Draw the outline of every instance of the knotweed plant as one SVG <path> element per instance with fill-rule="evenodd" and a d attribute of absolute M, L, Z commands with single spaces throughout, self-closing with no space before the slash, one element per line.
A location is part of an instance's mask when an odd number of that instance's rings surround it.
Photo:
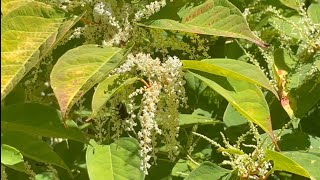
<path fill-rule="evenodd" d="M 174 179 L 201 179 L 204 171 L 213 179 L 233 179 L 238 176 L 242 179 L 295 178 L 294 174 L 312 179 L 320 177 L 313 169 L 320 161 L 317 155 L 320 147 L 313 142 L 318 142 L 319 132 L 306 129 L 305 123 L 318 130 L 320 74 L 320 38 L 319 3 L 315 1 L 293 1 L 241 0 L 197 0 L 58 0 L 12 1 L 2 1 L 1 18 L 1 98 L 1 136 L 2 146 L 1 179 L 80 179 L 157 179 L 158 168 L 169 173 L 162 176 Z M 310 151 L 304 152 L 308 147 L 292 147 L 283 142 L 298 133 L 305 133 Z M 235 141 L 228 140 L 246 128 L 250 129 Z M 200 143 L 202 138 L 210 142 L 223 156 L 217 156 L 208 142 Z M 218 136 L 223 138 L 220 144 L 212 140 Z M 270 139 L 259 133 L 258 128 L 266 132 Z M 311 161 L 304 161 L 306 155 Z M 286 131 L 292 127 L 295 131 Z M 203 135 L 210 133 L 210 138 Z M 225 137 L 226 132 L 232 136 Z M 30 145 L 34 148 L 24 148 Z"/>

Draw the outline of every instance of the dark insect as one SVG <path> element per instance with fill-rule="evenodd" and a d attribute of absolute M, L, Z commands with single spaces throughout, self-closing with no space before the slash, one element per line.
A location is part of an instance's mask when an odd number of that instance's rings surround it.
<path fill-rule="evenodd" d="M 119 115 L 121 119 L 127 119 L 129 117 L 129 113 L 127 112 L 126 105 L 124 103 L 120 103 L 117 105 L 117 109 L 119 113 Z"/>

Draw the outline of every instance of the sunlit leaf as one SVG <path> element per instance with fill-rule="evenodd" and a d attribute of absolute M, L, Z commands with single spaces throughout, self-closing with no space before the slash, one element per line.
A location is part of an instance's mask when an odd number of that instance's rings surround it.
<path fill-rule="evenodd" d="M 34 1 L 32 0 L 1 0 L 1 11 L 2 15 L 6 15 L 12 11 L 24 5 L 29 2 Z"/>
<path fill-rule="evenodd" d="M 320 57 L 319 60 L 318 60 L 315 62 L 316 66 L 320 72 Z"/>
<path fill-rule="evenodd" d="M 86 142 L 86 138 L 84 134 L 75 126 L 68 125 L 70 126 L 66 129 L 62 120 L 60 111 L 56 109 L 49 106 L 38 104 L 29 103 L 25 104 L 18 104 L 2 108 L 1 113 L 1 131 L 17 131 L 32 135 L 35 135 L 47 137 L 51 137 L 66 138 L 82 142 Z"/>
<path fill-rule="evenodd" d="M 309 16 L 313 22 L 313 23 L 318 24 L 320 24 L 320 2 L 316 3 L 314 3 L 309 6 L 307 12 Z"/>
<path fill-rule="evenodd" d="M 271 25 L 277 29 L 282 33 L 286 35 L 295 39 L 302 40 L 303 40 L 304 37 L 303 36 L 299 30 L 301 27 L 299 26 L 302 26 L 300 22 L 301 22 L 301 17 L 299 16 L 292 16 L 288 18 L 286 20 L 275 17 L 270 18 L 269 20 L 271 23 Z"/>
<path fill-rule="evenodd" d="M 136 179 L 134 180 L 144 179 L 144 174 L 140 169 L 139 146 L 138 142 L 132 138 L 121 138 L 116 141 L 110 145 L 101 145 L 97 144 L 94 140 L 90 140 L 90 144 L 87 149 L 86 156 L 87 167 L 89 176 L 91 180 L 100 180 L 108 179 L 113 180 L 124 179 Z"/>
<path fill-rule="evenodd" d="M 183 68 L 188 69 L 198 70 L 204 72 L 222 76 L 229 77 L 240 80 L 242 80 L 256 84 L 261 86 L 271 91 L 278 97 L 277 93 L 271 85 L 268 79 L 262 71 L 255 66 L 241 61 L 229 59 L 206 59 L 201 61 L 187 60 L 183 60 Z"/>
<path fill-rule="evenodd" d="M 65 21 L 64 13 L 50 6 L 40 2 L 32 2 L 26 3 L 21 1 L 22 4 L 18 3 L 16 8 L 8 10 L 8 14 L 2 17 L 1 22 L 1 99 L 4 99 L 8 94 L 30 69 L 36 65 L 54 46 L 65 34 L 79 18 Z M 8 6 L 12 3 L 10 2 Z"/>
<path fill-rule="evenodd" d="M 177 163 L 175 165 L 172 170 L 172 175 L 174 176 L 183 177 L 183 178 L 189 175 L 190 171 L 191 172 L 189 168 L 186 160 L 180 159 L 179 159 Z"/>
<path fill-rule="evenodd" d="M 1 163 L 5 165 L 14 165 L 24 161 L 23 158 L 22 153 L 21 155 L 20 151 L 13 147 L 6 144 L 1 144 Z"/>
<path fill-rule="evenodd" d="M 78 100 L 91 88 L 97 83 L 101 81 L 107 74 L 121 63 L 123 56 L 126 51 L 119 48 L 113 47 L 99 47 L 96 45 L 84 45 L 70 50 L 60 57 L 58 61 L 55 65 L 52 71 L 50 76 L 51 84 L 53 90 L 58 100 L 63 117 L 67 114 L 70 109 L 75 103 Z"/>
<path fill-rule="evenodd" d="M 274 142 L 276 143 L 276 141 L 273 134 L 270 114 L 268 105 L 261 90 L 255 85 L 247 82 L 210 74 L 197 71 L 198 72 L 189 72 L 207 84 L 208 86 L 221 95 L 227 100 L 228 100 L 231 105 L 242 115 L 246 118 L 259 126 L 266 132 L 270 135 Z"/>
<path fill-rule="evenodd" d="M 283 152 L 281 153 L 269 150 L 266 150 L 266 159 L 268 160 L 272 160 L 274 164 L 274 170 L 285 171 L 300 175 L 309 178 L 313 180 L 320 178 L 319 169 L 318 169 L 320 165 L 320 158 L 315 155 L 310 154 L 302 152 L 295 151 L 289 152 Z"/>
<path fill-rule="evenodd" d="M 301 0 L 280 0 L 280 2 L 286 6 L 291 8 L 294 9 L 298 10 L 300 6 L 299 5 L 301 2 Z"/>
<path fill-rule="evenodd" d="M 53 172 L 46 172 L 38 174 L 35 176 L 35 180 L 46 180 L 59 179 L 59 177 L 57 177 L 57 175 Z"/>
<path fill-rule="evenodd" d="M 241 13 L 239 9 L 227 0 L 208 0 L 202 4 L 196 5 L 192 4 L 187 7 L 183 7 L 183 10 L 180 11 L 181 20 L 177 21 L 172 19 L 159 19 L 147 22 L 139 25 L 146 26 L 152 28 L 164 29 L 169 30 L 175 30 L 194 33 L 201 34 L 239 38 L 243 38 L 253 42 L 259 45 L 264 47 L 265 43 L 255 35 L 251 31 L 245 19 Z"/>

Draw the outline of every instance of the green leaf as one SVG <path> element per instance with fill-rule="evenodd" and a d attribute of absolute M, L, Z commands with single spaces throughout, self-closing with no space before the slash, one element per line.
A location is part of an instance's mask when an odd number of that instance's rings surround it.
<path fill-rule="evenodd" d="M 211 113 L 204 111 L 199 108 L 196 110 L 191 114 L 179 114 L 179 125 L 182 126 L 191 126 L 196 124 L 200 125 L 213 124 L 217 124 L 221 123 L 221 121 L 211 118 Z"/>
<path fill-rule="evenodd" d="M 187 86 L 195 93 L 196 93 L 195 96 L 198 96 L 206 89 L 207 85 L 189 73 L 187 71 L 184 75 L 184 78 L 186 81 Z"/>
<path fill-rule="evenodd" d="M 309 72 L 313 65 L 312 63 L 308 63 L 301 65 L 296 71 L 296 72 L 289 74 L 291 75 L 286 76 L 286 82 L 285 86 L 288 91 L 292 90 L 290 89 L 295 89 L 301 87 L 306 81 L 310 77 Z"/>
<path fill-rule="evenodd" d="M 6 132 L 2 132 L 2 136 L 1 139 L 2 143 L 4 143 L 17 148 L 25 157 L 44 163 L 46 163 L 56 165 L 65 169 L 69 171 L 70 173 L 70 170 L 63 160 L 56 154 L 48 144 L 44 142 L 39 138 L 38 137 L 19 132 L 15 131 L 8 131 Z"/>
<path fill-rule="evenodd" d="M 269 90 L 275 94 L 278 97 L 277 93 L 269 82 L 268 78 L 265 75 L 260 69 L 255 66 L 254 65 L 237 60 L 227 59 L 206 59 L 201 61 L 187 60 L 183 60 L 182 62 L 183 64 L 183 68 L 197 70 L 221 76 L 230 77 L 235 79 L 242 80 L 256 84 L 265 88 Z"/>
<path fill-rule="evenodd" d="M 139 148 L 139 144 L 135 139 L 131 138 L 121 138 L 116 141 L 110 145 L 101 145 L 97 144 L 94 140 L 90 140 L 90 144 L 87 149 L 86 156 L 87 167 L 89 176 L 91 180 L 100 180 L 108 179 L 112 180 L 123 179 L 134 179 L 138 180 L 140 179 L 144 179 L 144 174 L 140 169 Z"/>
<path fill-rule="evenodd" d="M 286 6 L 291 8 L 294 9 L 298 10 L 299 9 L 299 5 L 301 2 L 301 0 L 280 0 L 280 2 Z"/>
<path fill-rule="evenodd" d="M 179 123 L 180 126 L 191 126 L 196 124 L 201 125 L 212 124 L 216 124 L 221 123 L 221 121 L 210 118 L 204 116 L 192 114 L 180 114 L 179 117 L 180 122 Z"/>
<path fill-rule="evenodd" d="M 320 179 L 320 174 L 319 170 L 320 164 L 320 157 L 316 155 L 308 153 L 296 151 L 289 151 L 287 152 L 282 152 L 282 154 L 290 158 L 296 162 L 309 172 L 310 176 L 311 179 L 313 180 Z"/>
<path fill-rule="evenodd" d="M 239 38 L 243 38 L 253 42 L 265 48 L 265 43 L 255 35 L 251 31 L 245 19 L 241 13 L 240 10 L 227 0 L 208 0 L 200 5 L 194 6 L 185 7 L 184 12 L 180 13 L 182 19 L 178 21 L 171 19 L 159 19 L 141 24 L 140 22 L 139 25 L 154 28 L 170 30 L 175 30 L 194 33 L 201 34 Z"/>
<path fill-rule="evenodd" d="M 316 66 L 318 69 L 319 72 L 320 70 L 320 58 L 315 61 Z"/>
<path fill-rule="evenodd" d="M 14 165 L 24 161 L 22 154 L 21 155 L 20 151 L 13 147 L 6 144 L 1 144 L 1 163 L 5 165 Z"/>
<path fill-rule="evenodd" d="M 269 150 L 266 150 L 266 159 L 268 160 L 272 160 L 274 164 L 274 170 L 285 171 L 300 175 L 309 178 L 313 180 L 320 178 L 320 174 L 319 174 L 318 170 L 320 163 L 320 158 L 314 155 L 306 153 L 296 151 L 288 152 L 283 152 L 281 153 Z"/>
<path fill-rule="evenodd" d="M 318 3 L 314 3 L 309 6 L 307 12 L 309 16 L 315 25 L 316 24 L 320 24 L 320 2 Z"/>
<path fill-rule="evenodd" d="M 15 9 L 7 10 L 8 14 L 1 18 L 1 42 L 2 46 L 1 51 L 1 100 L 5 98 L 8 94 L 30 69 L 36 65 L 55 45 L 68 31 L 79 18 L 71 20 L 64 21 L 64 13 L 50 6 L 40 2 L 33 2 L 18 4 Z"/>
<path fill-rule="evenodd" d="M 1 131 L 17 131 L 32 135 L 35 135 L 47 137 L 53 137 L 66 138 L 82 142 L 87 142 L 85 135 L 75 126 L 70 126 L 66 129 L 64 125 L 61 118 L 61 113 L 57 109 L 47 106 L 39 104 L 28 103 L 26 104 L 18 104 L 2 108 L 1 115 Z"/>
<path fill-rule="evenodd" d="M 59 177 L 57 177 L 55 173 L 51 172 L 43 172 L 45 173 L 38 174 L 35 176 L 35 180 L 52 180 L 59 179 Z"/>
<path fill-rule="evenodd" d="M 282 48 L 279 48 L 274 51 L 274 62 L 277 68 L 288 72 L 293 71 L 297 63 L 297 61 L 293 55 L 289 54 L 287 50 Z"/>
<path fill-rule="evenodd" d="M 24 162 L 20 162 L 20 163 L 13 165 L 5 165 L 8 167 L 14 170 L 28 174 L 28 170 L 27 170 Z"/>
<path fill-rule="evenodd" d="M 319 94 L 320 88 L 320 76 L 316 75 L 310 79 L 299 87 L 295 89 L 291 89 L 288 94 L 288 98 L 290 103 L 290 106 L 293 111 L 295 116 L 299 118 L 306 114 L 311 108 L 319 102 L 320 98 L 320 92 Z"/>
<path fill-rule="evenodd" d="M 136 81 L 140 79 L 136 77 L 127 79 L 121 82 L 119 79 L 119 75 L 115 75 L 108 77 L 98 85 L 93 96 L 92 103 L 92 110 L 93 116 L 97 114 L 99 110 L 103 107 L 110 98 L 117 93 L 118 93 L 124 90 L 129 86 L 136 82 Z"/>
<path fill-rule="evenodd" d="M 211 88 L 218 93 L 222 95 L 225 99 L 229 101 L 230 104 L 242 115 L 246 118 L 259 126 L 266 132 L 270 135 L 274 142 L 276 143 L 272 129 L 271 119 L 268 105 L 261 90 L 255 85 L 245 81 L 241 81 L 237 80 L 227 77 L 218 76 L 206 73 L 202 73 L 198 74 L 197 73 L 189 72 L 207 84 Z"/>
<path fill-rule="evenodd" d="M 188 166 L 187 161 L 182 159 L 179 159 L 177 163 L 175 165 L 172 170 L 172 174 L 173 176 L 184 177 L 188 176 L 190 172 L 190 170 Z"/>
<path fill-rule="evenodd" d="M 276 17 L 273 17 L 268 20 L 272 23 L 270 24 L 277 29 L 279 29 L 280 32 L 288 36 L 299 40 L 303 40 L 303 35 L 301 34 L 300 33 L 298 28 L 303 29 L 301 26 L 303 26 L 298 22 L 301 22 L 301 17 L 299 16 L 292 16 L 288 18 L 287 19 L 287 20 L 280 19 Z"/>
<path fill-rule="evenodd" d="M 235 108 L 234 109 L 230 103 L 229 103 L 224 113 L 223 120 L 223 121 L 227 127 L 236 126 L 237 126 L 247 123 L 247 119 L 242 116 Z"/>
<path fill-rule="evenodd" d="M 204 162 L 196 169 L 189 174 L 190 175 L 186 177 L 185 180 L 200 180 L 217 179 L 225 179 L 231 171 L 226 169 L 222 168 L 219 166 L 210 162 Z"/>
<path fill-rule="evenodd" d="M 101 48 L 96 45 L 84 45 L 70 50 L 60 57 L 58 61 L 55 65 L 50 75 L 51 85 L 58 101 L 64 118 L 68 112 L 78 99 L 79 99 L 90 89 L 97 83 L 101 81 L 107 74 L 121 63 L 123 57 L 126 51 L 119 48 L 113 47 L 105 47 Z"/>

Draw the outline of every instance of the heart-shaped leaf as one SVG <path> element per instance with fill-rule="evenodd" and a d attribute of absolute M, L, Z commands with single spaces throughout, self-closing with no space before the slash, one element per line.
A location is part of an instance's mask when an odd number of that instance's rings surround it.
<path fill-rule="evenodd" d="M 159 19 L 143 23 L 139 23 L 139 25 L 146 26 L 152 28 L 164 29 L 169 30 L 175 30 L 200 34 L 231 37 L 238 38 L 243 38 L 253 42 L 265 48 L 265 44 L 262 40 L 252 33 L 245 19 L 239 9 L 227 0 L 208 0 L 200 5 L 194 6 L 184 7 L 182 11 L 180 9 L 180 14 L 183 20 L 178 21 L 171 19 Z"/>
<path fill-rule="evenodd" d="M 116 141 L 110 145 L 101 145 L 97 144 L 94 140 L 90 140 L 90 144 L 87 149 L 86 156 L 87 167 L 89 176 L 91 180 L 102 180 L 107 179 L 114 180 L 123 179 L 121 180 L 130 179 L 136 179 L 134 180 L 144 179 L 144 174 L 140 169 L 139 146 L 138 142 L 132 138 L 121 138 Z"/>
<path fill-rule="evenodd" d="M 52 71 L 50 76 L 52 88 L 58 100 L 60 107 L 62 113 L 64 117 L 75 103 L 78 100 L 91 88 L 97 83 L 101 81 L 107 74 L 121 63 L 124 56 L 127 50 L 123 50 L 119 48 L 113 47 L 99 47 L 96 45 L 84 45 L 70 50 L 60 57 L 58 61 L 55 65 Z"/>

